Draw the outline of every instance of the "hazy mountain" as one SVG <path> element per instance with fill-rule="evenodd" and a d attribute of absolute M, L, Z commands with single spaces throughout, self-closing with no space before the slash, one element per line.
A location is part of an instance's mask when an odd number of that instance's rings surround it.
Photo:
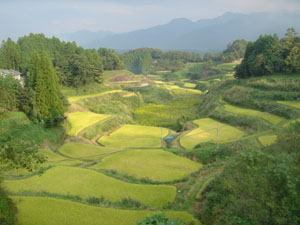
<path fill-rule="evenodd" d="M 70 42 L 74 41 L 79 45 L 85 48 L 95 48 L 99 45 L 99 41 L 114 34 L 113 32 L 107 31 L 101 31 L 93 32 L 86 30 L 82 30 L 77 32 L 71 33 L 67 33 L 63 34 L 55 35 L 56 36 L 62 40 L 66 41 L 70 41 Z"/>
<path fill-rule="evenodd" d="M 167 24 L 154 27 L 149 29 L 139 30 L 131 32 L 113 35 L 99 40 L 96 47 L 102 46 L 105 47 L 119 49 L 130 49 L 144 47 L 148 47 L 166 49 L 183 49 L 200 50 L 204 51 L 209 50 L 223 50 L 228 43 L 240 38 L 248 40 L 256 40 L 260 34 L 272 34 L 277 33 L 280 37 L 284 34 L 287 28 L 293 26 L 300 32 L 300 12 L 278 12 L 276 13 L 258 13 L 247 15 L 231 13 L 226 13 L 218 18 L 201 20 L 194 22 L 187 19 L 176 19 Z"/>

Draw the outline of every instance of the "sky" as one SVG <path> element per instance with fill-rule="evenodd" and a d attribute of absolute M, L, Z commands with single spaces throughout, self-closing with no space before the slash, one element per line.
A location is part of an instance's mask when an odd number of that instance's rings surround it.
<path fill-rule="evenodd" d="M 111 31 L 116 33 L 125 32 L 146 28 L 161 24 L 167 23 L 173 19 L 178 18 L 187 18 L 195 21 L 200 19 L 217 17 L 227 12 L 232 12 L 248 14 L 255 12 L 259 12 L 287 10 L 290 11 L 300 10 L 300 0 L 51 0 L 0 0 L 0 36 L 10 36 L 14 39 L 18 36 L 24 35 L 30 33 L 43 33 L 52 35 L 73 32 L 81 30 L 85 30 L 96 31 L 100 30 Z"/>

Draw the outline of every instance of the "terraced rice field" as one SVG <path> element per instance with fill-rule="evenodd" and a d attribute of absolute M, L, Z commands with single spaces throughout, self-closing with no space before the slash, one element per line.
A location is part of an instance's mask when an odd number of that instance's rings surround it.
<path fill-rule="evenodd" d="M 286 105 L 292 107 L 300 109 L 300 101 L 278 101 L 278 103 Z"/>
<path fill-rule="evenodd" d="M 259 117 L 266 120 L 275 125 L 279 123 L 284 120 L 284 118 L 268 113 L 266 113 L 259 111 L 251 109 L 242 108 L 235 106 L 227 104 L 225 104 L 225 110 L 232 113 L 249 116 L 258 117 Z"/>
<path fill-rule="evenodd" d="M 127 150 L 104 158 L 102 162 L 92 167 L 98 169 L 110 170 L 114 170 L 121 174 L 125 174 L 139 178 L 145 178 L 149 179 L 153 181 L 161 181 L 163 182 L 177 180 L 181 179 L 187 176 L 191 173 L 196 171 L 203 166 L 200 164 L 185 158 L 177 156 L 171 153 L 161 150 Z"/>
<path fill-rule="evenodd" d="M 219 139 L 220 143 L 229 142 L 229 141 L 237 139 L 245 135 L 245 133 L 236 128 L 219 122 L 209 118 L 203 118 L 205 119 L 201 119 L 193 121 L 193 123 L 197 124 L 199 128 L 197 128 L 186 134 L 180 139 L 180 143 L 185 149 L 189 150 L 193 149 L 196 145 L 201 143 L 210 142 L 216 143 L 217 139 L 217 127 L 220 127 L 219 132 Z"/>
<path fill-rule="evenodd" d="M 119 224 L 134 225 L 144 218 L 153 214 L 162 213 L 158 211 L 141 211 L 125 210 L 92 206 L 74 202 L 59 199 L 35 197 L 19 197 L 13 196 L 12 199 L 17 204 L 18 210 L 18 219 L 21 225 L 93 225 L 97 225 L 101 224 L 106 225 L 121 225 Z M 179 218 L 183 220 L 189 225 L 192 221 L 196 225 L 201 225 L 198 221 L 194 219 L 192 215 L 185 212 L 173 211 L 164 211 L 165 215 L 170 218 Z"/>
<path fill-rule="evenodd" d="M 148 126 L 130 125 L 125 125 L 116 131 L 115 131 L 108 136 L 101 137 L 98 141 L 101 145 L 111 147 L 135 148 L 141 148 L 139 147 L 150 148 L 157 148 L 161 147 L 161 128 L 157 127 Z M 167 129 L 163 129 L 163 137 L 167 136 L 169 132 Z"/>
<path fill-rule="evenodd" d="M 203 93 L 199 90 L 192 89 L 186 88 L 182 88 L 176 85 L 162 85 L 166 88 L 171 91 L 175 94 L 179 95 L 188 94 L 201 94 Z"/>
<path fill-rule="evenodd" d="M 122 92 L 124 91 L 120 90 L 113 90 L 111 91 L 103 92 L 99 93 L 86 95 L 76 96 L 69 97 L 68 100 L 70 103 L 75 102 L 80 100 L 89 98 L 93 98 L 109 94 L 113 93 Z"/>
<path fill-rule="evenodd" d="M 79 132 L 92 125 L 97 123 L 110 117 L 110 115 L 100 114 L 98 114 L 90 112 L 74 112 L 76 113 L 71 113 L 67 114 L 67 118 L 71 125 L 71 129 L 70 130 L 67 134 L 70 136 L 77 136 Z"/>
<path fill-rule="evenodd" d="M 264 146 L 268 146 L 273 144 L 276 143 L 277 137 L 276 135 L 265 135 L 267 136 L 263 136 L 259 137 L 259 139 L 260 143 Z"/>
<path fill-rule="evenodd" d="M 38 153 L 45 157 L 46 157 L 47 163 L 46 161 L 45 166 L 52 165 L 60 165 L 73 166 L 77 166 L 81 164 L 82 164 L 82 162 L 78 160 L 72 159 L 70 159 L 66 157 L 64 157 L 48 149 L 40 149 Z"/>
<path fill-rule="evenodd" d="M 89 161 L 95 161 L 100 159 L 104 157 L 108 154 L 109 154 L 119 151 L 115 149 L 103 148 L 96 146 L 83 143 L 73 142 L 68 142 L 70 143 L 65 143 L 61 148 L 60 146 L 59 152 L 64 155 L 71 158 L 80 158 L 80 160 Z"/>
<path fill-rule="evenodd" d="M 102 197 L 107 200 L 114 202 L 118 202 L 125 198 L 130 198 L 150 207 L 162 207 L 174 201 L 176 194 L 176 187 L 167 185 L 152 185 L 134 184 L 121 181 L 91 170 L 79 168 L 71 167 L 58 166 L 47 170 L 43 175 L 36 175 L 26 179 L 12 180 L 4 180 L 4 187 L 11 193 L 21 193 L 25 191 L 33 192 L 37 193 L 42 192 L 46 192 L 55 194 L 77 196 L 81 197 L 83 199 L 87 199 L 92 196 L 100 199 Z"/>
<path fill-rule="evenodd" d="M 187 88 L 195 88 L 196 86 L 196 84 L 192 83 L 184 83 L 184 87 Z"/>

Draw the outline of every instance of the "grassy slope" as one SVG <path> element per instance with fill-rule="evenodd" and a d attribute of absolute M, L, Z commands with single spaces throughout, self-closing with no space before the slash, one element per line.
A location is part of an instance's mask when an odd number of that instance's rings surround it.
<path fill-rule="evenodd" d="M 93 168 L 103 169 L 108 170 L 115 170 L 123 174 L 127 174 L 139 178 L 147 178 L 154 181 L 169 181 L 182 179 L 191 173 L 196 171 L 203 166 L 202 165 L 188 159 L 180 157 L 168 152 L 160 150 L 130 150 L 121 152 L 111 156 L 104 158 L 100 164 L 94 166 Z"/>
<path fill-rule="evenodd" d="M 251 109 L 248 109 L 235 106 L 227 104 L 225 104 L 225 110 L 229 112 L 236 113 L 234 114 L 239 114 L 249 116 L 253 116 L 262 118 L 270 122 L 275 125 L 279 123 L 284 120 L 284 118 L 274 115 L 273 115 L 269 113 L 263 113 L 263 112 Z"/>
<path fill-rule="evenodd" d="M 183 136 L 180 140 L 180 144 L 186 149 L 193 149 L 197 144 L 207 142 L 213 142 L 215 143 L 217 139 L 217 128 L 218 126 L 222 126 L 220 129 L 219 138 L 220 142 L 224 142 L 228 141 L 242 137 L 245 133 L 233 127 L 219 122 L 208 118 L 204 118 L 206 119 L 201 119 L 193 121 L 194 123 L 198 125 L 199 128 L 195 129 L 188 133 Z"/>
<path fill-rule="evenodd" d="M 60 167 L 55 167 L 48 170 L 41 176 L 34 176 L 26 179 L 18 180 L 7 180 L 4 182 L 4 186 L 9 192 L 18 193 L 25 191 L 36 192 L 47 192 L 57 194 L 77 196 L 86 199 L 92 196 L 100 198 L 103 196 L 105 199 L 116 202 L 116 201 L 120 201 L 125 198 L 130 198 L 138 201 L 145 205 L 157 207 L 164 206 L 171 202 L 173 202 L 176 195 L 176 189 L 174 186 L 160 185 L 142 185 L 123 182 L 94 171 L 85 169 L 70 167 L 66 167 L 58 166 Z"/>
<path fill-rule="evenodd" d="M 115 149 L 102 148 L 100 147 L 83 143 L 73 142 L 68 142 L 70 143 L 65 143 L 59 150 L 60 153 L 68 157 L 75 158 L 81 158 L 82 160 L 89 161 L 93 161 L 98 160 L 104 156 L 108 154 L 118 151 Z"/>
<path fill-rule="evenodd" d="M 38 146 L 43 145 L 51 146 L 51 147 L 55 146 L 62 141 L 62 139 L 64 136 L 64 130 L 62 127 L 58 127 L 49 129 L 45 129 L 43 126 L 34 123 L 28 119 L 26 115 L 22 112 L 13 112 L 9 113 L 5 119 L 0 119 L 0 135 L 2 138 L 9 137 L 13 140 L 24 141 L 28 141 Z"/>
<path fill-rule="evenodd" d="M 105 146 L 114 147 L 130 147 L 134 148 L 145 147 L 149 147 L 156 148 L 161 146 L 161 128 L 157 127 L 146 126 L 132 125 L 124 125 L 119 129 L 108 136 L 104 136 L 99 139 L 98 142 L 103 145 Z M 167 129 L 163 129 L 163 135 L 164 137 L 168 135 L 168 131 Z"/>
<path fill-rule="evenodd" d="M 85 95 L 75 96 L 69 97 L 68 100 L 70 103 L 78 101 L 84 99 L 97 97 L 102 96 L 108 94 L 122 92 L 122 90 L 111 90 L 113 91 L 109 91 L 98 93 Z"/>
<path fill-rule="evenodd" d="M 75 113 L 71 113 L 67 114 L 68 120 L 69 121 L 71 125 L 71 129 L 68 133 L 68 135 L 73 136 L 77 136 L 79 132 L 88 127 L 92 125 L 110 117 L 109 115 L 99 114 L 94 113 L 90 112 L 77 112 Z"/>
<path fill-rule="evenodd" d="M 147 216 L 154 214 L 161 213 L 156 211 L 142 211 L 124 210 L 91 206 L 79 203 L 56 199 L 35 197 L 15 197 L 14 195 L 13 199 L 19 209 L 18 218 L 21 225 L 97 225 L 101 224 L 106 225 L 121 225 L 119 224 L 134 225 Z M 200 225 L 200 223 L 189 214 L 185 212 L 171 211 L 165 211 L 165 216 L 172 218 L 179 218 L 189 223 L 194 220 L 195 225 Z"/>

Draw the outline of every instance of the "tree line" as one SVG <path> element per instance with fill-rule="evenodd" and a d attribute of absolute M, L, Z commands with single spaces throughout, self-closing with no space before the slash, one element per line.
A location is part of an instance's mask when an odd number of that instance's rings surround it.
<path fill-rule="evenodd" d="M 294 28 L 289 28 L 283 38 L 279 39 L 278 35 L 262 35 L 254 42 L 249 42 L 247 46 L 243 61 L 240 65 L 236 67 L 236 78 L 245 78 L 255 76 L 270 75 L 276 73 L 293 73 L 300 72 L 300 38 L 297 34 Z"/>
<path fill-rule="evenodd" d="M 41 52 L 46 52 L 52 61 L 57 74 L 59 83 L 66 86 L 79 86 L 94 82 L 102 83 L 102 74 L 103 70 L 111 70 L 120 69 L 124 66 L 123 58 L 113 50 L 101 48 L 97 50 L 95 49 L 84 49 L 81 47 L 77 46 L 75 42 L 62 42 L 57 38 L 53 37 L 51 38 L 47 38 L 42 34 L 28 34 L 30 35 L 19 38 L 17 42 L 12 41 L 10 38 L 2 42 L 0 53 L 0 68 L 7 69 L 13 69 L 19 71 L 25 76 L 29 73 L 31 58 L 34 52 L 43 53 Z"/>
<path fill-rule="evenodd" d="M 163 51 L 159 49 L 145 48 L 141 48 L 139 49 L 131 50 L 124 53 L 124 58 L 125 64 L 125 68 L 136 74 L 154 73 L 157 71 L 175 71 L 179 70 L 183 68 L 185 63 L 192 62 L 200 62 L 204 59 L 200 54 L 183 51 Z"/>

